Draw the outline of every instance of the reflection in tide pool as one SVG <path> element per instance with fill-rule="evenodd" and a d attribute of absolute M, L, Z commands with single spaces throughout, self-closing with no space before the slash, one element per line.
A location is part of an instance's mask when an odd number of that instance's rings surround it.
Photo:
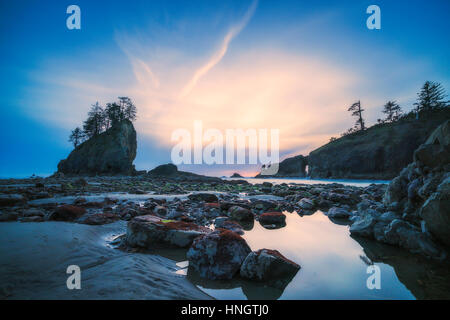
<path fill-rule="evenodd" d="M 302 268 L 284 290 L 271 289 L 261 284 L 239 279 L 231 281 L 207 281 L 199 279 L 196 275 L 188 275 L 191 281 L 208 294 L 219 299 L 367 299 L 414 299 L 414 295 L 400 282 L 393 268 L 388 264 L 374 262 L 381 268 L 381 289 L 369 290 L 366 285 L 367 278 L 371 275 L 367 273 L 367 261 L 370 261 L 359 243 L 350 237 L 347 225 L 333 224 L 321 211 L 313 215 L 301 217 L 295 213 L 286 213 L 287 217 L 286 222 L 287 226 L 281 229 L 271 230 L 264 229 L 259 223 L 255 223 L 254 228 L 250 231 L 246 231 L 244 236 L 253 251 L 263 248 L 276 249 L 288 258 L 300 264 Z"/>

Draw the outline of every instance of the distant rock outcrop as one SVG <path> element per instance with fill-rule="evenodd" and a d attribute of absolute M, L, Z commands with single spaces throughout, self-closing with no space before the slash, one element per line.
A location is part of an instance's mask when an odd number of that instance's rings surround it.
<path fill-rule="evenodd" d="M 176 165 L 169 163 L 170 164 L 166 164 L 160 165 L 153 169 L 148 172 L 149 175 L 160 176 L 170 176 L 175 175 L 178 173 L 178 169 Z"/>
<path fill-rule="evenodd" d="M 313 178 L 337 178 L 360 179 L 391 179 L 398 175 L 402 169 L 410 163 L 414 152 L 441 123 L 450 118 L 450 108 L 436 111 L 419 120 L 413 119 L 405 119 L 392 123 L 376 125 L 364 131 L 348 135 L 333 141 L 311 152 L 308 161 L 309 175 Z"/>
<path fill-rule="evenodd" d="M 283 177 L 306 177 L 306 167 L 308 163 L 308 158 L 301 155 L 292 157 L 288 158 L 282 161 L 278 164 L 279 168 L 277 173 L 273 175 L 266 175 L 262 174 L 262 172 L 255 177 L 256 178 Z"/>
<path fill-rule="evenodd" d="M 109 175 L 120 174 L 129 175 L 136 172 L 132 163 L 136 156 L 137 143 L 136 136 L 136 132 L 133 125 L 130 121 L 125 120 L 104 132 L 84 142 L 73 150 L 70 154 L 67 159 L 60 161 L 58 165 L 58 173 L 71 174 L 77 175 L 80 174 L 92 175 L 99 174 Z"/>
<path fill-rule="evenodd" d="M 178 181 L 206 182 L 211 182 L 213 181 L 218 182 L 222 182 L 221 178 L 205 176 L 189 172 L 179 171 L 176 165 L 170 163 L 166 164 L 160 165 L 147 172 L 148 176 L 167 179 Z"/>

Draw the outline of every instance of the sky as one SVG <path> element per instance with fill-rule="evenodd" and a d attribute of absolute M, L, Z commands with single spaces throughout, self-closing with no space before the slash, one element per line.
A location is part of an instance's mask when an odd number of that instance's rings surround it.
<path fill-rule="evenodd" d="M 116 100 L 118 96 L 129 96 L 137 106 L 138 118 L 135 123 L 138 137 L 137 157 L 134 162 L 138 170 L 149 170 L 160 164 L 171 162 L 172 134 L 177 129 L 193 130 L 194 121 L 201 120 L 204 128 L 216 129 L 223 133 L 227 129 L 279 129 L 280 158 L 308 153 L 353 126 L 354 120 L 346 109 L 357 100 L 361 100 L 367 124 L 374 124 L 381 116 L 382 105 L 389 100 L 395 100 L 407 111 L 411 110 L 419 89 L 426 80 L 439 81 L 448 91 L 450 87 L 449 46 L 450 23 L 447 18 L 450 2 L 445 0 L 417 1 L 274 1 L 270 0 L 212 1 L 99 1 L 42 1 L 0 1 L 0 78 L 1 102 L 0 177 L 24 177 L 32 174 L 48 175 L 56 171 L 57 163 L 73 150 L 68 138 L 71 130 L 81 125 L 91 105 L 97 101 L 102 105 Z M 180 165 L 182 170 L 217 176 L 229 175 L 236 171 L 244 175 L 252 175 L 258 172 L 258 165 Z M 77 4 L 81 10 L 81 30 L 69 30 L 66 26 L 67 6 Z M 369 30 L 366 25 L 368 5 L 377 4 L 381 11 L 381 30 Z"/>

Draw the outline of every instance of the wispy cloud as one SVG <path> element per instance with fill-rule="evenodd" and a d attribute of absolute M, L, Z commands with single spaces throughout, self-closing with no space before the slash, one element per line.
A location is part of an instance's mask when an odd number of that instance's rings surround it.
<path fill-rule="evenodd" d="M 154 88 L 157 89 L 160 87 L 160 83 L 159 79 L 153 72 L 149 66 L 149 65 L 140 59 L 133 57 L 130 60 L 132 64 L 134 74 L 135 74 L 136 78 L 139 83 L 144 83 L 148 84 L 149 82 L 153 84 Z"/>
<path fill-rule="evenodd" d="M 241 21 L 230 29 L 224 38 L 219 50 L 209 59 L 210 60 L 196 71 L 192 78 L 183 89 L 181 93 L 182 98 L 189 94 L 196 85 L 199 80 L 206 74 L 215 66 L 220 62 L 227 52 L 230 43 L 245 27 L 248 23 L 252 17 L 256 9 L 258 2 L 257 0 L 254 0 L 246 12 L 244 16 Z"/>

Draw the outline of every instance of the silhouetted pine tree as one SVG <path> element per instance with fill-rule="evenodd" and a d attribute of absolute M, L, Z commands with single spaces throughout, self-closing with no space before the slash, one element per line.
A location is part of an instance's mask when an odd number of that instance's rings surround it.
<path fill-rule="evenodd" d="M 84 141 L 85 137 L 85 136 L 82 130 L 78 127 L 72 131 L 70 136 L 69 137 L 69 142 L 71 142 L 75 148 Z"/>
<path fill-rule="evenodd" d="M 430 111 L 436 109 L 447 107 L 449 102 L 444 100 L 447 95 L 445 94 L 445 90 L 440 83 L 430 81 L 426 81 L 421 90 L 418 94 L 418 98 L 416 103 L 414 103 L 417 112 L 424 111 Z"/>
<path fill-rule="evenodd" d="M 103 131 L 105 121 L 103 108 L 100 106 L 98 102 L 95 103 L 97 104 L 92 105 L 91 109 L 88 114 L 88 118 L 84 121 L 83 125 L 83 129 L 86 136 L 90 138 L 91 138 L 99 134 Z"/>
<path fill-rule="evenodd" d="M 397 121 L 400 117 L 402 113 L 401 107 L 399 106 L 395 100 L 393 101 L 388 101 L 384 106 L 382 111 L 385 115 L 386 113 L 386 118 L 383 122 L 392 122 Z"/>
<path fill-rule="evenodd" d="M 358 101 L 351 105 L 348 109 L 348 111 L 352 111 L 352 116 L 358 117 L 357 118 L 355 125 L 355 127 L 358 127 L 359 125 L 359 129 L 360 131 L 365 130 L 365 122 L 362 116 L 362 112 L 365 110 L 361 108 L 361 104 L 359 100 Z"/>
<path fill-rule="evenodd" d="M 110 126 L 113 126 L 120 122 L 123 117 L 121 113 L 121 109 L 120 105 L 115 102 L 111 103 L 107 103 L 105 111 L 106 111 L 106 115 L 108 120 L 109 120 Z"/>
<path fill-rule="evenodd" d="M 88 118 L 83 123 L 83 131 L 79 127 L 73 130 L 68 140 L 73 143 L 75 148 L 83 141 L 87 138 L 87 140 L 99 134 L 124 120 L 134 121 L 136 118 L 137 111 L 136 107 L 128 97 L 118 97 L 119 102 L 107 103 L 106 107 L 104 108 L 97 102 L 93 105 L 88 113 Z"/>

